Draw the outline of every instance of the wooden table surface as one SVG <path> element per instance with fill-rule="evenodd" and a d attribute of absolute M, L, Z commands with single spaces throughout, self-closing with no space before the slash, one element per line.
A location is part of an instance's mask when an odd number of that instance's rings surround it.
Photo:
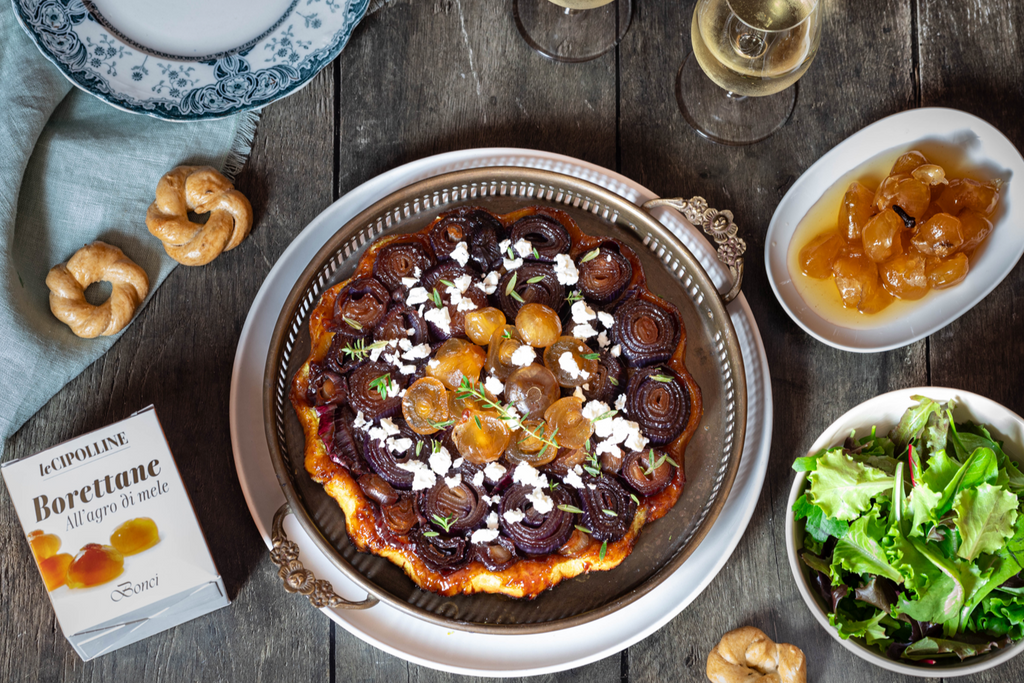
<path fill-rule="evenodd" d="M 693 2 L 637 0 L 631 27 L 618 49 L 586 64 L 557 64 L 530 51 L 513 26 L 510 1 L 399 0 L 365 19 L 340 57 L 301 91 L 264 109 L 250 160 L 237 182 L 255 206 L 256 226 L 242 247 L 201 268 L 177 268 L 111 351 L 63 389 L 5 445 L 4 460 L 24 456 L 119 419 L 154 402 L 234 604 L 229 607 L 85 664 L 78 659 L 59 630 L 6 492 L 0 505 L 2 608 L 0 612 L 0 681 L 328 681 L 461 680 L 467 678 L 413 665 L 361 642 L 298 597 L 285 594 L 246 506 L 233 465 L 228 423 L 229 383 L 238 337 L 255 294 L 276 260 L 310 220 L 347 191 L 393 167 L 433 154 L 472 147 L 513 146 L 563 153 L 616 170 L 663 196 L 705 196 L 713 207 L 731 209 L 748 244 L 745 294 L 756 318 L 769 357 L 775 420 L 768 473 L 750 525 L 724 569 L 690 606 L 658 632 L 617 655 L 545 679 L 594 683 L 704 681 L 705 658 L 722 633 L 743 624 L 757 625 L 778 641 L 797 643 L 808 654 L 811 681 L 901 681 L 849 654 L 813 621 L 789 574 L 784 543 L 786 500 L 793 477 L 790 464 L 832 420 L 863 400 L 893 389 L 919 385 L 949 386 L 980 393 L 1024 414 L 1019 362 L 1024 352 L 1024 318 L 1017 306 L 1024 279 L 1020 265 L 980 305 L 929 338 L 888 353 L 857 355 L 833 349 L 812 339 L 788 318 L 769 288 L 763 265 L 764 236 L 774 208 L 798 176 L 833 145 L 884 116 L 924 105 L 964 109 L 992 123 L 1024 150 L 1024 58 L 1018 33 L 1024 22 L 1024 4 L 1013 0 L 824 0 L 824 29 L 819 56 L 799 85 L 799 97 L 792 120 L 769 140 L 748 147 L 721 147 L 698 136 L 684 121 L 675 101 L 674 77 L 689 48 Z M 1024 680 L 1024 658 L 1020 658 L 964 681 Z"/>

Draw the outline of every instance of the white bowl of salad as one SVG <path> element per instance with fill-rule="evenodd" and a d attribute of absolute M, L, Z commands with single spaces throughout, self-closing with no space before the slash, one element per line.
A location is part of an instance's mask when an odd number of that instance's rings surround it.
<path fill-rule="evenodd" d="M 789 563 L 800 592 L 815 619 L 847 650 L 883 668 L 908 675 L 937 678 L 978 673 L 1024 653 L 1024 419 L 995 402 L 970 392 L 939 387 L 921 387 L 886 393 L 855 407 L 831 425 L 793 466 L 798 473 L 790 495 L 786 528 Z"/>

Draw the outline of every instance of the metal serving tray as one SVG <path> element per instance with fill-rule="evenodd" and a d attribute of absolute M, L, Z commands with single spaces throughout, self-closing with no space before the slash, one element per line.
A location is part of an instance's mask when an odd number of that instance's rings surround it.
<path fill-rule="evenodd" d="M 418 618 L 450 628 L 495 635 L 556 631 L 608 615 L 655 588 L 685 561 L 706 536 L 726 500 L 738 468 L 745 436 L 746 384 L 740 348 L 725 303 L 738 293 L 739 277 L 730 294 L 721 295 L 691 252 L 645 209 L 587 181 L 547 171 L 515 167 L 492 167 L 455 172 L 415 183 L 384 198 L 341 227 L 304 270 L 286 301 L 272 337 L 263 386 L 266 435 L 275 470 L 288 503 L 275 515 L 273 558 L 288 590 L 309 596 L 314 605 L 367 609 L 382 602 Z M 613 571 L 588 573 L 562 583 L 531 601 L 486 594 L 445 597 L 421 590 L 388 560 L 357 551 L 346 534 L 343 511 L 304 470 L 304 434 L 288 399 L 291 380 L 309 354 L 308 318 L 323 291 L 350 276 L 366 247 L 381 235 L 420 231 L 440 213 L 460 205 L 479 205 L 499 214 L 535 204 L 567 211 L 587 234 L 613 236 L 634 249 L 643 264 L 650 290 L 678 305 L 686 327 L 686 365 L 702 390 L 705 415 L 685 454 L 686 487 L 675 507 L 663 518 L 645 528 L 631 555 Z M 290 511 L 324 555 L 367 594 L 367 600 L 351 602 L 334 595 L 328 582 L 315 580 L 299 563 L 296 546 L 284 536 L 281 520 Z M 644 206 L 673 204 L 725 246 L 718 250 L 736 257 L 743 251 L 727 212 L 714 212 L 698 201 L 656 200 Z"/>

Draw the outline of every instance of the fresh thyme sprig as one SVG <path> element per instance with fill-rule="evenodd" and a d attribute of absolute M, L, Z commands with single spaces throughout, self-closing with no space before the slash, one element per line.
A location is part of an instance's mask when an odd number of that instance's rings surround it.
<path fill-rule="evenodd" d="M 666 461 L 676 468 L 680 466 L 670 457 L 666 454 L 663 454 L 656 462 L 655 459 L 654 449 L 650 449 L 649 452 L 648 459 L 643 463 L 645 476 L 650 476 Z"/>
<path fill-rule="evenodd" d="M 391 384 L 390 375 L 391 374 L 387 373 L 377 377 L 369 383 L 370 388 L 378 391 L 383 401 L 387 399 L 388 390 Z"/>
<path fill-rule="evenodd" d="M 347 316 L 344 316 L 343 319 L 344 322 L 354 329 L 358 330 L 362 330 L 362 325 L 355 320 Z"/>
<path fill-rule="evenodd" d="M 432 521 L 443 528 L 445 532 L 449 532 L 452 526 L 457 520 L 457 516 L 453 514 L 448 516 L 441 517 L 435 513 L 432 517 Z"/>
<path fill-rule="evenodd" d="M 596 248 L 589 252 L 581 258 L 580 263 L 585 263 L 597 257 L 600 253 L 600 248 Z"/>
<path fill-rule="evenodd" d="M 461 400 L 471 398 L 481 403 L 484 407 L 496 410 L 499 414 L 501 421 L 518 420 L 518 416 L 510 411 L 508 406 L 489 398 L 486 392 L 483 382 L 479 382 L 476 386 L 464 376 L 457 393 L 456 398 Z M 544 444 L 539 455 L 543 455 L 548 447 L 558 449 L 559 445 L 556 439 L 557 429 L 552 433 L 550 437 L 546 437 L 543 423 L 534 430 L 530 429 L 520 421 L 520 428 L 533 436 Z"/>
<path fill-rule="evenodd" d="M 342 348 L 343 353 L 351 359 L 356 360 L 360 360 L 368 356 L 371 351 L 384 348 L 388 345 L 388 341 L 378 341 L 374 342 L 369 345 L 365 345 L 365 338 L 360 338 L 354 342 L 349 344 Z"/>

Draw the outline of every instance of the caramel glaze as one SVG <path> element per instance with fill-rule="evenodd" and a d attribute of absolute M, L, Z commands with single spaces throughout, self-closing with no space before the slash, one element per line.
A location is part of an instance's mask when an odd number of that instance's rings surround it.
<path fill-rule="evenodd" d="M 427 567 L 415 553 L 413 544 L 405 537 L 393 534 L 384 522 L 378 507 L 364 495 L 358 485 L 345 469 L 331 460 L 318 434 L 319 420 L 316 410 L 307 397 L 310 362 L 320 362 L 329 350 L 333 336 L 327 325 L 332 319 L 336 297 L 349 280 L 340 283 L 324 292 L 310 319 L 311 350 L 309 358 L 296 374 L 289 395 L 305 434 L 305 468 L 313 480 L 321 484 L 338 503 L 345 515 L 348 535 L 357 548 L 382 556 L 399 565 L 416 584 L 425 589 L 447 596 L 463 593 L 487 592 L 522 598 L 533 598 L 563 580 L 591 571 L 609 570 L 617 566 L 631 553 L 643 527 L 665 515 L 675 505 L 685 485 L 684 453 L 703 415 L 701 391 L 684 364 L 686 331 L 677 307 L 648 291 L 643 267 L 634 251 L 614 238 L 585 235 L 568 213 L 548 207 L 527 207 L 496 218 L 507 228 L 524 216 L 543 214 L 558 220 L 569 232 L 572 243 L 570 255 L 574 260 L 603 244 L 613 244 L 633 267 L 631 281 L 614 304 L 630 297 L 638 297 L 671 311 L 680 328 L 680 342 L 666 365 L 683 381 L 689 391 L 691 407 L 689 420 L 683 432 L 664 448 L 679 465 L 665 490 L 642 500 L 630 528 L 622 539 L 608 544 L 601 559 L 601 544 L 593 540 L 581 550 L 570 554 L 567 543 L 560 552 L 537 558 L 521 558 L 509 568 L 493 573 L 476 560 L 452 572 L 436 572 Z M 438 218 L 419 233 L 382 237 L 367 249 L 357 266 L 352 279 L 371 275 L 378 250 L 394 242 L 420 242 L 433 254 L 428 237 Z"/>

